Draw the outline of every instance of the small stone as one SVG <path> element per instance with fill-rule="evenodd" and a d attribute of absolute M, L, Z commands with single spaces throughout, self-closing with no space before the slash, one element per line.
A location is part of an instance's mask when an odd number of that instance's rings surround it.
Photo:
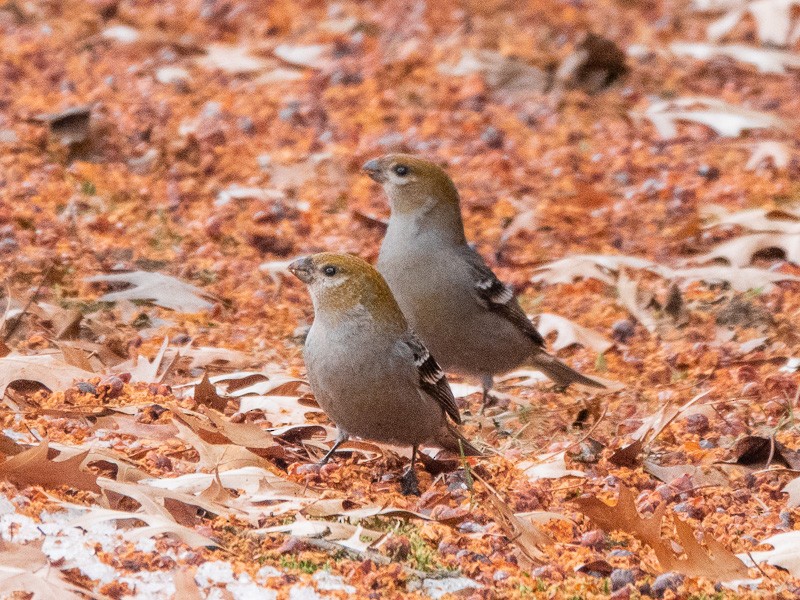
<path fill-rule="evenodd" d="M 708 431 L 709 427 L 709 420 L 706 415 L 699 413 L 688 415 L 684 420 L 686 432 L 697 434 L 702 434 Z"/>
<path fill-rule="evenodd" d="M 86 393 L 94 395 L 97 395 L 97 387 L 89 382 L 78 382 L 77 385 L 77 389 L 82 393 Z"/>
<path fill-rule="evenodd" d="M 629 569 L 614 569 L 610 575 L 610 579 L 612 591 L 616 591 L 626 586 L 635 582 L 635 575 L 633 571 Z"/>
<path fill-rule="evenodd" d="M 714 180 L 719 178 L 720 174 L 720 170 L 716 167 L 704 164 L 699 167 L 697 171 L 698 175 L 705 178 L 709 180 Z"/>
<path fill-rule="evenodd" d="M 662 598 L 668 590 L 676 591 L 683 581 L 684 577 L 678 573 L 666 573 L 657 577 L 655 581 L 651 585 L 651 592 L 658 598 Z"/>
<path fill-rule="evenodd" d="M 712 449 L 716 447 L 716 445 L 713 441 L 704 439 L 699 441 L 699 446 L 703 449 Z"/>
<path fill-rule="evenodd" d="M 494 127 L 488 126 L 481 135 L 481 140 L 489 147 L 495 149 L 502 148 L 504 139 L 503 133 Z"/>
<path fill-rule="evenodd" d="M 579 545 L 595 549 L 600 549 L 605 545 L 606 541 L 605 533 L 601 530 L 597 529 L 584 533 Z"/>
<path fill-rule="evenodd" d="M 621 343 L 625 343 L 635 334 L 635 323 L 629 319 L 616 321 L 612 326 L 612 338 Z"/>

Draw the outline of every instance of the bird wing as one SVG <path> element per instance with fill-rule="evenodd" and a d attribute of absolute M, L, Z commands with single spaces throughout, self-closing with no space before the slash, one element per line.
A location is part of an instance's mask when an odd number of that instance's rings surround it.
<path fill-rule="evenodd" d="M 467 261 L 472 272 L 475 293 L 480 304 L 508 320 L 530 338 L 538 346 L 544 347 L 545 341 L 535 327 L 519 304 L 511 288 L 501 282 L 486 264 L 481 256 L 470 247 L 467 247 Z"/>
<path fill-rule="evenodd" d="M 411 349 L 419 377 L 419 386 L 427 394 L 436 400 L 457 425 L 461 423 L 460 413 L 444 372 L 419 338 L 414 332 L 409 330 L 402 341 Z"/>

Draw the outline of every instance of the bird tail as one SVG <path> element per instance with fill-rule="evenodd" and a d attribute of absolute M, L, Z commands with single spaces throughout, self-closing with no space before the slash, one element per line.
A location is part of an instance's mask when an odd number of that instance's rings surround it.
<path fill-rule="evenodd" d="M 542 372 L 555 383 L 560 386 L 566 387 L 571 384 L 575 383 L 597 388 L 605 388 L 605 385 L 595 380 L 583 375 L 570 367 L 555 357 L 544 352 L 538 352 L 531 358 L 531 366 Z"/>
<path fill-rule="evenodd" d="M 483 454 L 465 438 L 461 432 L 448 424 L 442 434 L 437 441 L 441 447 L 455 454 L 462 454 L 468 456 L 482 456 Z"/>

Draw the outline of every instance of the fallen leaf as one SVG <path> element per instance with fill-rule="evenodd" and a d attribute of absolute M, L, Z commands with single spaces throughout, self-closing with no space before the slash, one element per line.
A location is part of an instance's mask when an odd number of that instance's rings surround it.
<path fill-rule="evenodd" d="M 224 367 L 230 369 L 238 369 L 243 368 L 254 361 L 253 357 L 243 352 L 225 348 L 204 346 L 195 348 L 187 346 L 181 348 L 179 352 L 182 357 L 191 359 L 187 369 L 204 368 L 211 366 L 218 367 Z"/>
<path fill-rule="evenodd" d="M 717 56 L 729 57 L 741 62 L 749 63 L 757 67 L 760 72 L 765 73 L 785 74 L 788 68 L 800 68 L 800 55 L 786 51 L 760 48 L 738 44 L 720 45 L 696 42 L 672 42 L 669 47 L 670 51 L 675 55 L 692 57 L 701 60 L 707 60 Z"/>
<path fill-rule="evenodd" d="M 800 234 L 783 234 L 761 233 L 742 236 L 720 244 L 706 254 L 695 258 L 695 260 L 702 261 L 723 260 L 735 267 L 743 267 L 751 264 L 756 254 L 768 251 L 778 251 L 782 252 L 786 260 L 796 264 L 800 264 Z"/>
<path fill-rule="evenodd" d="M 549 77 L 544 71 L 521 60 L 504 56 L 496 52 L 488 50 L 464 50 L 458 63 L 454 66 L 442 64 L 438 67 L 439 72 L 446 75 L 461 77 L 478 73 L 483 75 L 487 84 L 496 91 L 509 92 L 514 94 L 523 93 L 540 93 L 546 90 L 549 84 Z"/>
<path fill-rule="evenodd" d="M 619 302 L 630 314 L 630 315 L 647 329 L 651 333 L 655 333 L 658 328 L 658 321 L 647 307 L 651 299 L 643 300 L 637 282 L 631 279 L 622 270 L 618 277 L 616 284 Z"/>
<path fill-rule="evenodd" d="M 800 577 L 800 531 L 790 531 L 792 532 L 781 533 L 771 536 L 759 542 L 759 545 L 773 545 L 773 550 L 763 550 L 740 554 L 738 557 L 747 564 L 754 565 L 764 563 L 777 566 L 788 571 L 794 577 Z"/>
<path fill-rule="evenodd" d="M 60 503 L 63 507 L 72 509 L 85 513 L 70 523 L 73 527 L 84 527 L 108 521 L 142 521 L 146 523 L 147 527 L 135 527 L 128 530 L 123 537 L 128 540 L 134 542 L 140 539 L 164 535 L 168 535 L 173 537 L 193 548 L 206 547 L 220 547 L 219 543 L 208 537 L 200 534 L 190 528 L 180 525 L 162 514 L 150 514 L 143 512 L 128 512 L 101 508 L 94 506 L 85 506 L 66 503 Z"/>
<path fill-rule="evenodd" d="M 125 283 L 133 287 L 119 291 L 106 293 L 97 300 L 104 302 L 115 302 L 121 300 L 143 300 L 150 301 L 159 306 L 180 312 L 195 313 L 212 308 L 212 303 L 205 299 L 210 295 L 196 286 L 183 282 L 173 277 L 159 273 L 144 271 L 134 271 L 126 273 L 115 273 L 90 277 L 85 280 L 91 283 Z"/>
<path fill-rule="evenodd" d="M 331 49 L 329 45 L 322 44 L 310 45 L 300 45 L 280 44 L 273 49 L 273 55 L 288 63 L 295 66 L 306 67 L 317 69 L 323 68 L 327 63 L 327 58 Z"/>
<path fill-rule="evenodd" d="M 748 578 L 748 571 L 744 563 L 714 538 L 707 536 L 705 549 L 695 538 L 690 525 L 671 515 L 685 558 L 680 558 L 672 548 L 671 543 L 661 537 L 661 524 L 667 504 L 661 504 L 649 518 L 641 517 L 636 508 L 633 493 L 626 487 L 621 485 L 616 505 L 609 505 L 595 497 L 581 497 L 574 501 L 579 511 L 591 519 L 594 523 L 608 532 L 618 530 L 626 532 L 652 548 L 664 572 L 678 572 L 691 577 L 706 577 L 715 581 L 739 580 Z"/>
<path fill-rule="evenodd" d="M 566 465 L 566 452 L 561 452 L 554 455 L 545 456 L 536 461 L 522 461 L 516 466 L 532 481 L 539 479 L 556 479 L 564 477 L 586 477 L 585 473 L 578 470 L 568 469 Z"/>
<path fill-rule="evenodd" d="M 638 257 L 622 255 L 574 255 L 546 264 L 537 268 L 531 279 L 533 283 L 544 282 L 552 284 L 565 283 L 572 283 L 577 280 L 591 278 L 601 281 L 610 285 L 616 285 L 616 274 L 623 268 L 648 270 L 657 273 L 662 273 L 664 268 L 649 260 Z"/>
<path fill-rule="evenodd" d="M 86 451 L 65 460 L 53 461 L 48 459 L 49 441 L 44 439 L 41 443 L 22 452 L 9 457 L 0 464 L 0 478 L 6 479 L 23 486 L 38 485 L 48 488 L 53 488 L 64 486 L 99 493 L 100 489 L 97 483 L 97 475 L 86 472 L 80 468 L 90 452 Z"/>
<path fill-rule="evenodd" d="M 727 103 L 716 98 L 706 97 L 684 97 L 652 103 L 644 113 L 631 113 L 632 117 L 639 119 L 644 118 L 651 122 L 662 138 L 673 138 L 678 135 L 677 123 L 681 121 L 696 122 L 707 126 L 723 137 L 737 137 L 747 130 L 771 128 L 786 129 L 788 124 L 781 119 L 768 113 L 756 111 Z"/>
<path fill-rule="evenodd" d="M 762 469 L 767 468 L 771 465 L 780 465 L 795 470 L 800 470 L 800 451 L 792 450 L 773 438 L 766 438 L 758 436 L 746 436 L 738 440 L 732 451 L 735 458 L 731 464 L 735 464 L 750 467 L 754 469 Z"/>
<path fill-rule="evenodd" d="M 547 558 L 540 548 L 554 544 L 552 539 L 547 535 L 530 518 L 521 518 L 516 514 L 512 510 L 492 486 L 476 473 L 471 472 L 472 476 L 483 484 L 487 491 L 487 499 L 493 511 L 493 515 L 497 523 L 507 538 L 511 541 L 521 554 L 524 561 L 529 566 L 542 564 Z"/>
<path fill-rule="evenodd" d="M 87 380 L 95 376 L 93 372 L 83 370 L 60 361 L 53 355 L 42 355 L 26 356 L 15 354 L 10 354 L 0 359 L 0 398 L 5 392 L 8 385 L 16 381 L 32 381 L 40 383 L 52 391 L 62 391 L 70 387 L 77 380 Z"/>
<path fill-rule="evenodd" d="M 761 43 L 768 45 L 785 46 L 795 41 L 799 35 L 796 23 L 792 17 L 792 8 L 798 4 L 798 0 L 756 0 L 746 4 L 742 3 L 735 6 L 723 16 L 709 25 L 707 31 L 708 38 L 714 41 L 719 40 L 729 33 L 748 12 L 753 17 L 757 26 L 757 35 Z"/>
<path fill-rule="evenodd" d="M 75 585 L 67 580 L 59 569 L 51 565 L 47 556 L 41 550 L 40 545 L 36 544 L 19 545 L 6 543 L 0 540 L 0 587 L 5 597 L 17 596 L 16 591 L 36 600 L 80 600 L 89 595 L 89 591 Z M 101 597 L 91 593 L 91 597 Z"/>
<path fill-rule="evenodd" d="M 780 209 L 762 208 L 745 209 L 740 211 L 730 212 L 724 207 L 716 205 L 707 205 L 702 209 L 702 213 L 706 220 L 705 228 L 710 228 L 722 225 L 732 225 L 756 232 L 774 232 L 792 234 L 800 233 L 800 210 L 793 207 L 781 207 Z"/>
<path fill-rule="evenodd" d="M 768 140 L 759 142 L 753 145 L 752 154 L 746 164 L 745 169 L 750 170 L 755 170 L 764 165 L 771 166 L 776 169 L 786 169 L 789 165 L 791 154 L 791 148 L 786 144 L 782 142 Z M 800 62 L 800 55 L 798 59 Z"/>
<path fill-rule="evenodd" d="M 540 313 L 534 320 L 538 331 L 544 337 L 556 332 L 556 338 L 552 346 L 553 350 L 557 351 L 575 345 L 580 345 L 600 353 L 605 352 L 615 345 L 614 343 L 595 331 L 579 325 L 563 317 L 547 313 Z"/>
<path fill-rule="evenodd" d="M 73 107 L 57 113 L 42 114 L 37 116 L 36 120 L 47 123 L 53 136 L 57 138 L 62 145 L 67 146 L 82 144 L 89 139 L 92 107 L 88 105 Z"/>
<path fill-rule="evenodd" d="M 245 46 L 239 46 L 220 44 L 211 44 L 206 49 L 206 55 L 198 59 L 198 63 L 205 68 L 212 70 L 218 69 L 236 75 L 245 75 L 264 71 L 274 66 L 274 63 L 263 58 L 251 54 L 251 49 Z"/>
<path fill-rule="evenodd" d="M 222 413 L 224 413 L 230 398 L 218 395 L 216 387 L 210 383 L 207 374 L 204 374 L 203 379 L 194 387 L 194 398 L 195 402 L 201 405 L 209 407 Z"/>

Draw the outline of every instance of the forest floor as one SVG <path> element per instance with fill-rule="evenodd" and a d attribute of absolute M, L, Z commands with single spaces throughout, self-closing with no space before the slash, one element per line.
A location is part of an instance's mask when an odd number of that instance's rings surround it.
<path fill-rule="evenodd" d="M 798 16 L 784 0 L 618 0 L 317 2 L 288 0 L 9 1 L 0 5 L 0 315 L 0 454 L 0 596 L 20 598 L 418 598 L 794 598 L 800 594 L 800 386 L 800 203 Z M 307 290 L 285 271 L 289 259 L 322 250 L 350 252 L 375 261 L 389 211 L 382 190 L 359 170 L 365 160 L 400 149 L 445 165 L 460 191 L 468 237 L 536 319 L 553 352 L 583 373 L 608 381 L 608 390 L 557 390 L 535 373 L 519 370 L 498 382 L 496 402 L 482 414 L 478 382 L 452 377 L 468 435 L 487 455 L 468 459 L 426 451 L 419 498 L 400 495 L 398 482 L 409 451 L 355 440 L 322 469 L 315 465 L 336 435 L 303 381 L 302 340 L 313 314 Z"/>

